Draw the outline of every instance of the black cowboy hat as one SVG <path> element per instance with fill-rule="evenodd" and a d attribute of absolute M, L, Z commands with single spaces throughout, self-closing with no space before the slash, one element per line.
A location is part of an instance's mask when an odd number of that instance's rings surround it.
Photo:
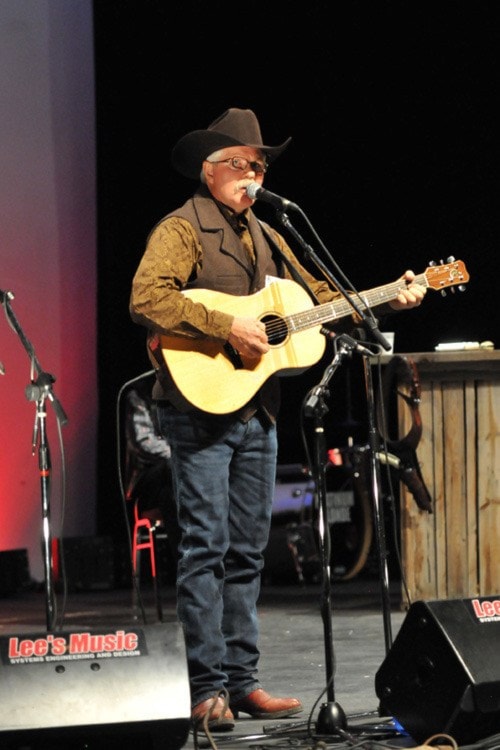
<path fill-rule="evenodd" d="M 291 136 L 279 146 L 268 146 L 263 144 L 259 123 L 253 111 L 249 109 L 230 108 L 210 124 L 206 130 L 195 130 L 182 137 L 173 148 L 172 155 L 172 162 L 175 169 L 185 176 L 195 179 L 199 177 L 202 163 L 208 156 L 214 152 L 227 147 L 242 145 L 260 149 L 267 157 L 268 161 L 272 161 L 281 154 L 291 141 Z"/>

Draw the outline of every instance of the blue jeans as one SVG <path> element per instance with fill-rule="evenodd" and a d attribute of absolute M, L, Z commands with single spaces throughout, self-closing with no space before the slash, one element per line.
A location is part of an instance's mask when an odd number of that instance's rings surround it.
<path fill-rule="evenodd" d="M 260 686 L 257 677 L 259 631 L 257 609 L 264 550 L 269 537 L 276 472 L 277 434 L 275 426 L 263 425 L 257 416 L 246 423 L 223 416 L 183 414 L 167 404 L 158 408 L 159 424 L 171 447 L 171 465 L 181 533 L 180 552 L 177 575 L 177 612 L 184 631 L 193 707 L 225 687 L 233 700 L 239 700 Z"/>

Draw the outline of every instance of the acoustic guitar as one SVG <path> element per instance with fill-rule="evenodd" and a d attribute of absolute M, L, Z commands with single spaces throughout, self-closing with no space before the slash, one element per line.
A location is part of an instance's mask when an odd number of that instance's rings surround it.
<path fill-rule="evenodd" d="M 159 336 L 162 355 L 176 385 L 186 399 L 199 409 L 215 414 L 224 414 L 238 410 L 248 402 L 272 374 L 287 375 L 299 374 L 318 362 L 325 352 L 326 338 L 321 332 L 321 326 L 351 315 L 354 310 L 344 297 L 316 306 L 305 290 L 296 281 L 277 279 L 255 294 L 239 296 L 203 289 L 185 290 L 184 295 L 210 309 L 217 309 L 235 316 L 255 317 L 264 323 L 271 349 L 257 359 L 249 359 L 239 355 L 228 343 L 168 335 Z M 467 283 L 469 277 L 463 262 L 456 260 L 447 264 L 431 265 L 414 279 L 416 283 L 434 290 L 440 290 Z M 394 300 L 406 285 L 405 280 L 399 279 L 386 285 L 361 292 L 358 306 L 361 310 Z"/>

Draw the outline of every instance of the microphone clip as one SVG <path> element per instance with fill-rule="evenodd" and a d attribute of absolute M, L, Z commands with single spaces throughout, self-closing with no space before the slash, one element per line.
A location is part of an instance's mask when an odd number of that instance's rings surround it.
<path fill-rule="evenodd" d="M 354 338 L 345 333 L 338 335 L 323 325 L 320 329 L 321 334 L 333 342 L 336 351 L 341 350 L 341 352 L 350 355 L 354 352 L 370 357 L 374 357 L 374 352 Z"/>

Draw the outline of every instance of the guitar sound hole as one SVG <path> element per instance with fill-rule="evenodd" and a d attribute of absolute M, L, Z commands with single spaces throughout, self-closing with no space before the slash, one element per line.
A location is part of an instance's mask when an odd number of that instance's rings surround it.
<path fill-rule="evenodd" d="M 260 319 L 266 325 L 266 332 L 270 345 L 275 346 L 279 345 L 288 338 L 288 327 L 285 321 L 280 317 L 273 315 L 267 315 Z"/>

